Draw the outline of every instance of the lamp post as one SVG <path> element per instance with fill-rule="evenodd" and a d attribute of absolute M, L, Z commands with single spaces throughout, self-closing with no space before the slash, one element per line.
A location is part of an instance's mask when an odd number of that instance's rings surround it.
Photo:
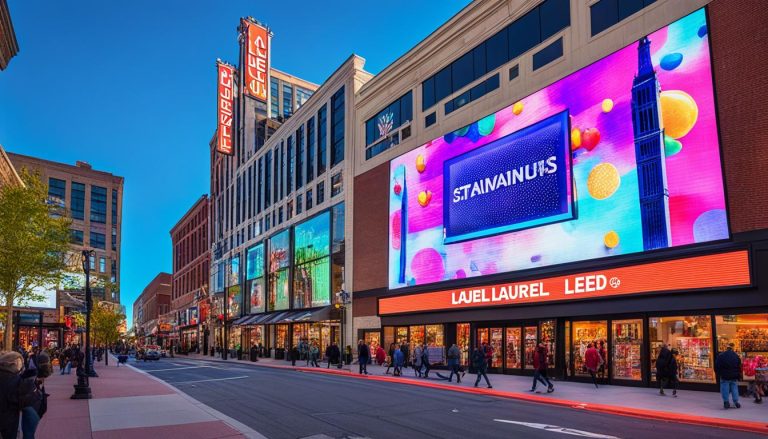
<path fill-rule="evenodd" d="M 75 391 L 70 399 L 92 399 L 92 393 L 89 384 L 89 377 L 92 370 L 90 347 L 90 317 L 92 305 L 92 298 L 90 286 L 90 257 L 93 253 L 93 250 L 82 250 L 82 265 L 85 277 L 86 313 L 85 344 L 85 353 L 84 357 L 85 363 L 84 369 L 78 361 L 78 368 L 76 373 L 79 381 L 74 386 Z"/>
<path fill-rule="evenodd" d="M 339 302 L 334 305 L 341 312 L 340 323 L 340 333 L 341 331 L 340 340 L 340 349 L 342 353 L 341 357 L 341 363 L 344 364 L 346 357 L 345 334 L 346 307 L 350 302 L 350 294 L 343 289 L 343 286 L 341 291 L 337 293 L 337 297 L 339 298 Z"/>

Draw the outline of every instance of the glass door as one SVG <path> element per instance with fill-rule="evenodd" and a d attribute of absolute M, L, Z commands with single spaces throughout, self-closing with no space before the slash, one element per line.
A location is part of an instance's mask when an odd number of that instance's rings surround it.
<path fill-rule="evenodd" d="M 535 349 L 537 344 L 538 336 L 538 328 L 535 326 L 524 327 L 524 367 L 527 369 L 533 369 L 533 364 Z"/>
<path fill-rule="evenodd" d="M 547 350 L 547 366 L 550 370 L 555 367 L 556 349 L 555 327 L 557 321 L 553 320 L 546 320 L 544 321 L 540 321 L 539 328 L 540 342 L 544 344 Z"/>
<path fill-rule="evenodd" d="M 457 338 L 457 345 L 461 351 L 461 355 L 460 364 L 463 366 L 469 366 L 470 342 L 470 323 L 458 323 L 456 328 Z"/>
<path fill-rule="evenodd" d="M 521 357 L 522 335 L 522 329 L 519 327 L 506 327 L 506 337 L 505 341 L 506 345 L 505 352 L 505 369 L 521 369 L 522 367 Z"/>
<path fill-rule="evenodd" d="M 591 347 L 597 350 L 599 357 L 597 368 L 597 375 L 600 379 L 606 377 L 608 354 L 607 339 L 608 327 L 606 319 L 599 321 L 590 321 L 572 322 L 573 331 L 572 340 L 573 376 L 582 377 L 589 377 L 590 374 L 587 367 L 586 358 L 586 352 Z"/>
<path fill-rule="evenodd" d="M 629 319 L 625 320 L 616 320 L 612 321 L 612 339 L 613 345 L 611 350 L 613 354 L 611 358 L 612 368 L 612 376 L 614 379 L 638 381 L 642 380 L 642 360 L 641 356 L 643 341 L 643 323 L 642 319 Z"/>
<path fill-rule="evenodd" d="M 503 365 L 503 334 L 504 336 L 503 328 L 490 328 L 490 344 L 493 349 L 493 352 L 489 366 L 491 368 L 500 371 Z"/>

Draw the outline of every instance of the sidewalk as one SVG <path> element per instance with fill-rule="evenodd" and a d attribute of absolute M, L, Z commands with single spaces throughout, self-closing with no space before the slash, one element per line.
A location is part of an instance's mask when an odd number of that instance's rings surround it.
<path fill-rule="evenodd" d="M 103 362 L 94 366 L 99 377 L 89 379 L 94 399 L 86 400 L 72 400 L 73 386 L 77 379 L 74 372 L 70 375 L 60 375 L 58 370 L 46 380 L 46 391 L 50 394 L 47 411 L 38 428 L 36 436 L 40 438 L 70 438 L 115 439 L 145 437 L 161 437 L 165 439 L 183 438 L 198 439 L 262 437 L 252 430 L 236 421 L 198 402 L 167 384 L 131 367 L 116 367 L 118 361 L 110 356 L 110 366 L 104 366 Z"/>
<path fill-rule="evenodd" d="M 760 405 L 754 404 L 752 398 L 741 397 L 742 408 L 724 410 L 719 392 L 678 391 L 678 398 L 673 398 L 669 390 L 666 396 L 660 396 L 656 388 L 601 385 L 597 390 L 592 384 L 563 381 L 554 381 L 555 393 L 547 394 L 541 383 L 536 388 L 542 393 L 530 393 L 532 377 L 495 374 L 488 375 L 494 389 L 487 389 L 483 380 L 479 388 L 474 388 L 475 375 L 467 373 L 461 384 L 451 383 L 438 378 L 435 372 L 448 376 L 448 371 L 431 371 L 430 379 L 416 378 L 412 368 L 405 369 L 402 378 L 384 374 L 386 368 L 374 365 L 368 365 L 369 376 L 361 376 L 357 373 L 358 365 L 347 366 L 340 370 L 334 367 L 327 369 L 327 364 L 322 362 L 320 368 L 305 367 L 306 361 L 298 362 L 296 368 L 285 360 L 260 359 L 257 363 L 244 360 L 226 360 L 239 364 L 247 364 L 253 366 L 292 369 L 304 372 L 341 374 L 361 379 L 393 382 L 508 398 L 641 418 L 652 418 L 670 422 L 679 422 L 750 431 L 768 434 L 768 404 Z M 178 360 L 185 358 L 213 361 L 225 361 L 214 357 L 191 354 L 177 356 Z"/>

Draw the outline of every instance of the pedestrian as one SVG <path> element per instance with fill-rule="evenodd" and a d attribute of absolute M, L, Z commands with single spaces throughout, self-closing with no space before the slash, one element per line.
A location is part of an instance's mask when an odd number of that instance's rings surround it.
<path fill-rule="evenodd" d="M 421 362 L 424 369 L 424 373 L 423 376 L 424 378 L 428 378 L 429 373 L 430 369 L 430 364 L 428 352 L 428 347 L 426 343 L 424 343 L 422 347 L 422 360 Z"/>
<path fill-rule="evenodd" d="M 598 351 L 595 347 L 594 343 L 590 342 L 584 356 L 585 366 L 592 379 L 596 389 L 598 386 L 596 379 L 596 374 L 600 365 L 601 359 L 600 355 Z"/>
<path fill-rule="evenodd" d="M 15 439 L 17 435 L 22 408 L 34 403 L 36 389 L 34 376 L 28 377 L 20 375 L 24 364 L 24 360 L 20 353 L 12 351 L 0 354 L 0 439 Z"/>
<path fill-rule="evenodd" d="M 319 353 L 319 349 L 316 343 L 317 342 L 313 342 L 310 348 L 310 351 L 311 363 L 313 367 L 319 367 L 318 359 Z"/>
<path fill-rule="evenodd" d="M 357 349 L 359 368 L 359 374 L 363 374 L 368 375 L 367 364 L 370 359 L 370 350 L 368 346 L 362 341 L 364 340 L 359 340 Z"/>
<path fill-rule="evenodd" d="M 547 374 L 548 370 L 548 350 L 543 342 L 540 342 L 535 349 L 533 358 L 534 372 L 532 387 L 531 392 L 536 392 L 537 383 L 540 382 L 547 387 L 547 393 L 551 393 L 554 391 L 554 387 Z"/>
<path fill-rule="evenodd" d="M 474 367 L 477 375 L 476 381 L 473 387 L 478 387 L 481 377 L 484 377 L 488 388 L 492 388 L 492 386 L 487 375 L 487 369 L 488 363 L 486 359 L 485 348 L 485 343 L 483 343 L 483 346 L 476 348 L 472 353 L 471 359 L 473 367 Z"/>
<path fill-rule="evenodd" d="M 413 364 L 414 374 L 417 378 L 422 376 L 421 368 L 422 369 L 422 346 L 417 344 L 414 350 L 413 360 Z"/>
<path fill-rule="evenodd" d="M 377 364 L 380 366 L 386 361 L 386 353 L 381 345 L 379 345 L 376 350 L 376 352 L 375 356 Z"/>
<path fill-rule="evenodd" d="M 398 345 L 395 345 L 393 353 L 393 361 L 394 365 L 393 376 L 402 376 L 402 369 L 404 365 L 405 359 L 405 355 Z"/>
<path fill-rule="evenodd" d="M 607 351 L 605 347 L 605 341 L 600 339 L 599 344 L 598 353 L 600 356 L 600 360 L 598 370 L 598 378 L 604 379 L 606 374 L 608 357 L 607 359 Z"/>
<path fill-rule="evenodd" d="M 68 361 L 66 353 L 66 349 L 59 351 L 58 356 L 60 371 L 61 375 L 65 374 L 65 370 Z"/>
<path fill-rule="evenodd" d="M 741 377 L 741 360 L 734 350 L 734 343 L 729 343 L 726 350 L 718 355 L 715 364 L 715 371 L 720 379 L 720 387 L 724 408 L 727 409 L 731 407 L 729 401 L 729 395 L 730 395 L 736 408 L 742 408 L 739 402 L 738 387 L 738 382 Z"/>
<path fill-rule="evenodd" d="M 459 367 L 461 352 L 456 343 L 453 343 L 451 347 L 447 350 L 447 364 L 450 370 L 449 380 L 447 381 L 451 382 L 454 374 L 456 375 L 457 379 L 457 383 L 461 383 L 461 378 L 459 370 Z"/>
<path fill-rule="evenodd" d="M 659 395 L 665 395 L 664 388 L 671 385 L 673 388 L 673 396 L 677 397 L 677 362 L 675 356 L 676 350 L 670 350 L 667 345 L 663 345 L 658 355 L 656 362 L 656 378 L 659 385 Z"/>
<path fill-rule="evenodd" d="M 411 364 L 410 351 L 410 347 L 407 341 L 404 341 L 406 342 L 400 344 L 400 349 L 404 356 L 403 365 L 404 368 L 408 368 Z"/>
<path fill-rule="evenodd" d="M 394 358 L 395 348 L 396 344 L 394 342 L 390 344 L 388 355 L 389 359 L 387 367 L 385 374 L 389 374 L 390 368 L 394 368 Z"/>
<path fill-rule="evenodd" d="M 300 352 L 298 346 L 294 345 L 290 350 L 290 359 L 292 363 L 292 367 L 296 365 L 296 361 L 298 360 L 300 356 Z"/>
<path fill-rule="evenodd" d="M 47 410 L 47 394 L 45 393 L 44 380 L 52 374 L 52 368 L 50 357 L 38 347 L 34 347 L 28 359 L 27 369 L 21 374 L 22 378 L 33 378 L 35 386 L 34 397 L 32 400 L 22 406 L 22 412 L 21 426 L 24 439 L 34 439 L 36 430 L 41 418 Z"/>

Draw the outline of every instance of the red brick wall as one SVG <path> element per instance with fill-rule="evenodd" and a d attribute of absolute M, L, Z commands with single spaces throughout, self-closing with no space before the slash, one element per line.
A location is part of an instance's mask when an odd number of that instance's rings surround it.
<path fill-rule="evenodd" d="M 354 237 L 353 252 L 354 256 L 353 283 L 353 291 L 363 291 L 371 289 L 387 287 L 388 283 L 388 229 L 389 221 L 387 189 L 389 185 L 389 164 L 385 163 L 355 178 L 354 190 L 353 229 Z"/>
<path fill-rule="evenodd" d="M 367 298 L 354 299 L 353 313 L 353 317 L 368 316 L 373 316 L 377 315 L 377 303 L 378 299 L 375 297 L 365 297 Z"/>
<path fill-rule="evenodd" d="M 763 0 L 715 0 L 709 6 L 710 28 L 721 139 L 730 214 L 731 231 L 735 233 L 768 228 L 768 184 L 765 179 L 768 174 L 768 109 L 764 103 L 768 98 L 768 63 L 765 58 L 765 52 L 768 45 L 768 3 Z"/>

